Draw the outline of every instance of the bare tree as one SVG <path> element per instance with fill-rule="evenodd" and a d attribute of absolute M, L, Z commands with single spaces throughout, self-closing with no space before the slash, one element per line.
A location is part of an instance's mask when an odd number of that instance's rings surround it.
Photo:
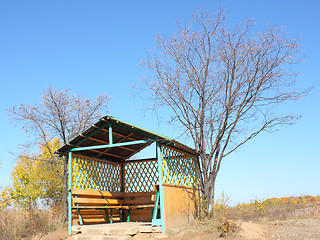
<path fill-rule="evenodd" d="M 147 59 L 144 63 L 145 67 L 151 74 L 149 78 L 145 79 L 146 89 L 151 91 L 155 110 L 162 106 L 172 110 L 172 120 L 178 124 L 193 141 L 198 158 L 198 169 L 200 174 L 201 189 L 208 202 L 209 213 L 214 202 L 214 191 L 215 181 L 223 159 L 231 153 L 263 131 L 269 131 L 280 125 L 293 123 L 296 117 L 289 114 L 275 115 L 274 107 L 289 100 L 295 100 L 306 95 L 308 91 L 297 92 L 292 89 L 297 74 L 289 69 L 289 65 L 300 62 L 298 40 L 289 40 L 283 28 L 269 28 L 265 33 L 253 32 L 253 22 L 248 20 L 230 30 L 226 25 L 226 16 L 223 10 L 218 11 L 214 16 L 208 12 L 202 10 L 194 13 L 192 25 L 179 25 L 176 33 L 170 37 L 164 38 L 159 35 L 156 38 L 156 47 L 148 53 Z"/>
<path fill-rule="evenodd" d="M 50 163 L 56 166 L 57 177 L 61 178 L 63 182 L 62 212 L 65 219 L 67 215 L 67 196 L 68 158 L 64 156 L 62 160 L 56 155 L 54 153 L 51 142 L 53 138 L 58 137 L 64 145 L 65 144 L 92 124 L 106 112 L 106 106 L 110 98 L 105 95 L 99 95 L 95 101 L 84 98 L 80 95 L 71 94 L 69 89 L 63 91 L 59 91 L 49 88 L 44 91 L 42 98 L 42 103 L 37 105 L 30 106 L 21 104 L 19 107 L 15 107 L 8 109 L 9 115 L 11 118 L 21 123 L 25 131 L 28 132 L 32 142 L 44 146 L 48 151 L 51 157 Z M 58 164 L 63 164 L 63 172 L 59 171 Z"/>

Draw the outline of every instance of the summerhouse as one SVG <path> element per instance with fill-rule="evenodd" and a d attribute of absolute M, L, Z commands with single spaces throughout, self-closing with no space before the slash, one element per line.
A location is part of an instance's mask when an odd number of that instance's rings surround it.
<path fill-rule="evenodd" d="M 61 156 L 68 156 L 69 182 L 69 202 L 68 206 L 69 222 L 69 233 L 71 234 L 72 225 L 76 225 L 119 222 L 124 221 L 135 221 L 150 222 L 154 225 L 161 226 L 162 232 L 184 225 L 195 217 L 198 212 L 199 185 L 196 164 L 196 158 L 194 149 L 188 147 L 172 139 L 122 121 L 110 116 L 105 116 L 73 139 L 55 152 Z M 152 158 L 138 159 L 134 156 L 147 147 L 152 148 L 155 153 Z"/>

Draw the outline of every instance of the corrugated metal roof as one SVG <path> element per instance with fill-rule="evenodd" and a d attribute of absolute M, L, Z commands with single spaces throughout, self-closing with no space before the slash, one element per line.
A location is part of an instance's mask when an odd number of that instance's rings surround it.
<path fill-rule="evenodd" d="M 113 143 L 127 142 L 141 140 L 149 140 L 160 141 L 164 144 L 170 145 L 187 152 L 194 154 L 195 150 L 173 139 L 122 121 L 111 116 L 105 116 L 97 122 L 82 132 L 82 133 L 75 137 L 66 144 L 56 151 L 57 154 L 64 155 L 68 153 L 72 148 L 104 145 L 109 144 L 109 124 L 112 123 Z M 125 161 L 152 143 L 150 142 L 146 143 L 132 145 L 108 148 L 81 151 L 81 154 L 88 156 L 115 161 Z"/>

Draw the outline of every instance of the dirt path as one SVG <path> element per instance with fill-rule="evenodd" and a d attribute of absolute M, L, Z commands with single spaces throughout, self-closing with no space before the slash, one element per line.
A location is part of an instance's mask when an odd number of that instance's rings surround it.
<path fill-rule="evenodd" d="M 301 219 L 296 219 L 272 221 L 267 224 L 265 229 L 273 239 L 278 240 L 320 240 L 320 217 L 313 217 L 315 218 Z"/>
<path fill-rule="evenodd" d="M 241 229 L 239 233 L 237 238 L 249 240 L 269 240 L 273 239 L 267 233 L 265 229 L 265 225 L 258 223 L 246 222 L 242 222 L 240 227 Z"/>

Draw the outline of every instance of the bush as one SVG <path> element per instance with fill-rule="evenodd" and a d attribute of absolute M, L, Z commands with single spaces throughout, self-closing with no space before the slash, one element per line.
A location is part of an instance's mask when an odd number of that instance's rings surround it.
<path fill-rule="evenodd" d="M 59 208 L 53 207 L 49 209 L 33 209 L 29 210 L 16 208 L 10 208 L 4 209 L 0 211 L 0 239 L 4 239 L 11 240 L 27 238 L 33 235 L 37 234 L 50 232 L 63 227 L 64 224 L 59 215 Z"/>

